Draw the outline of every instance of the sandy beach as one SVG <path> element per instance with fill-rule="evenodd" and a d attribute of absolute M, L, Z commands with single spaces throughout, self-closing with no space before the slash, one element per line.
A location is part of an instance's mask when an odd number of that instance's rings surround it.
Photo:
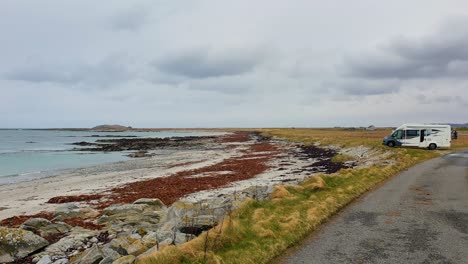
<path fill-rule="evenodd" d="M 190 170 L 212 165 L 238 154 L 242 147 L 227 149 L 213 142 L 199 149 L 193 149 L 186 151 L 182 150 L 158 156 L 141 159 L 137 159 L 79 169 L 69 170 L 64 171 L 54 176 L 26 182 L 23 182 L 0 186 L 0 220 L 16 215 L 35 214 L 40 212 L 53 210 L 57 205 L 46 202 L 53 197 L 60 196 L 90 194 L 105 191 L 120 185 L 141 180 L 167 176 L 185 170 Z"/>

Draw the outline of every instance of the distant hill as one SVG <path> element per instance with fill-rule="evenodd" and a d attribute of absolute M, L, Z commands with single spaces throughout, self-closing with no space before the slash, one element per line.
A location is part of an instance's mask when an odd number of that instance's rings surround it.
<path fill-rule="evenodd" d="M 451 127 L 456 128 L 464 127 L 468 127 L 468 123 L 463 123 L 465 124 L 449 124 Z"/>
<path fill-rule="evenodd" d="M 91 128 L 91 131 L 101 131 L 106 132 L 121 131 L 125 131 L 132 130 L 132 127 L 128 126 L 114 125 L 101 125 Z"/>

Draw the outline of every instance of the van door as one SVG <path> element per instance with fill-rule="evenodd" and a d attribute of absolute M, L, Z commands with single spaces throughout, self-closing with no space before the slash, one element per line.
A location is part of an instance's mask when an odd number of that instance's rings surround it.
<path fill-rule="evenodd" d="M 420 130 L 414 129 L 407 129 L 409 130 L 404 130 L 404 133 L 403 146 L 410 146 L 419 147 L 420 143 Z"/>
<path fill-rule="evenodd" d="M 426 129 L 422 129 L 421 131 L 420 129 L 420 142 L 419 147 L 425 148 L 426 146 L 427 148 L 427 139 L 428 133 Z"/>

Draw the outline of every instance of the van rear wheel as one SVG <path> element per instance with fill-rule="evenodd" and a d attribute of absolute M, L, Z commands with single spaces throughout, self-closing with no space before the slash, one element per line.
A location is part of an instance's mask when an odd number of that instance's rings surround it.
<path fill-rule="evenodd" d="M 395 146 L 395 142 L 393 141 L 389 141 L 387 144 L 388 147 L 394 147 Z"/>
<path fill-rule="evenodd" d="M 431 150 L 435 150 L 437 147 L 437 145 L 433 143 L 431 143 L 428 148 Z"/>

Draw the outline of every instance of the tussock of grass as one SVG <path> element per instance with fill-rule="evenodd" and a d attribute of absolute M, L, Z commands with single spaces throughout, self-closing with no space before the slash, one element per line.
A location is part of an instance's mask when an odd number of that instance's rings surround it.
<path fill-rule="evenodd" d="M 270 198 L 273 199 L 277 199 L 284 198 L 290 195 L 289 191 L 286 189 L 284 185 L 280 185 L 276 186 L 274 191 L 270 194 Z"/>
<path fill-rule="evenodd" d="M 316 175 L 298 186 L 279 185 L 271 195 L 272 200 L 264 201 L 248 200 L 234 213 L 213 229 L 202 234 L 197 238 L 178 247 L 169 246 L 149 257 L 139 259 L 139 263 L 266 263 L 289 247 L 299 242 L 335 213 L 361 195 L 385 180 L 419 162 L 438 156 L 442 152 L 419 149 L 406 149 L 400 148 L 392 149 L 380 146 L 381 138 L 390 131 L 352 131 L 297 129 L 274 129 L 262 131 L 266 134 L 278 136 L 286 139 L 310 144 L 317 141 L 327 144 L 338 144 L 344 146 L 365 145 L 393 152 L 389 158 L 396 161 L 395 165 L 383 166 L 375 166 L 357 169 L 344 169 L 332 175 Z M 468 146 L 468 143 L 457 143 L 461 146 Z"/>

